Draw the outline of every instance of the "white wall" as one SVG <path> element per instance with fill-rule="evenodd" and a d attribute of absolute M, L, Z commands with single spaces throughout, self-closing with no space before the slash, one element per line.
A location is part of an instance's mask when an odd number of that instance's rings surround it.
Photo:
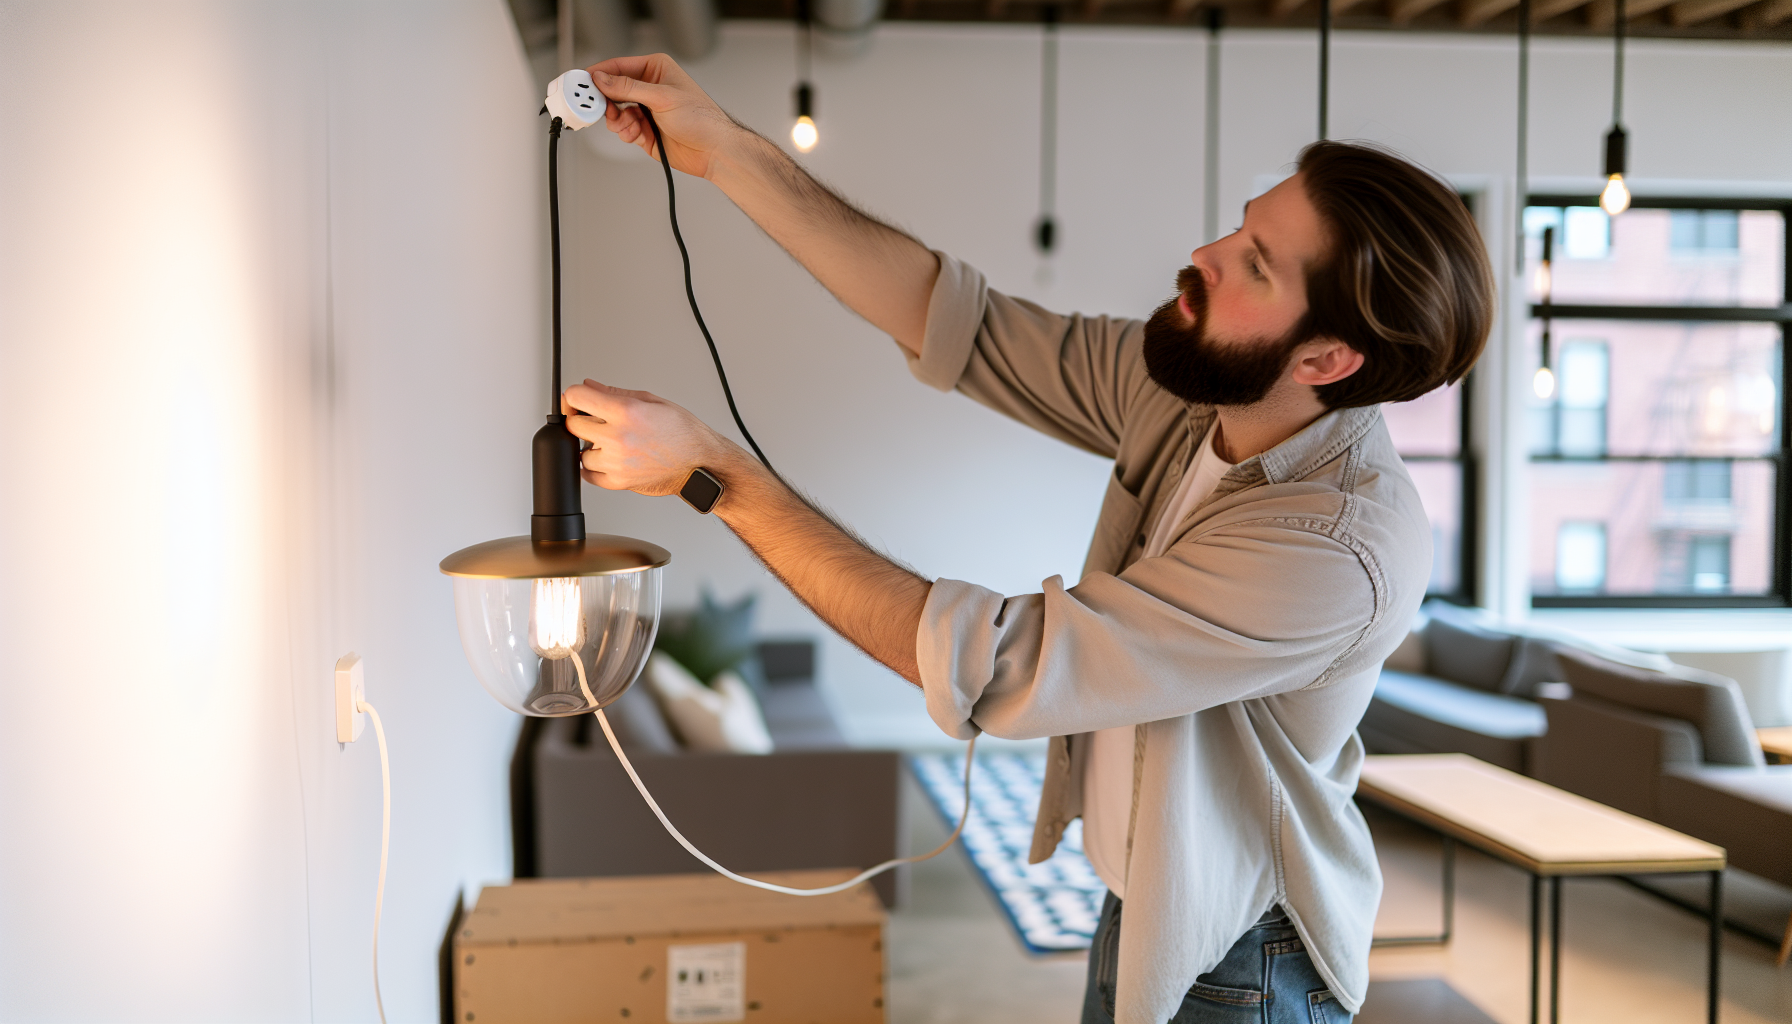
<path fill-rule="evenodd" d="M 0 589 L 0 1020 L 372 1020 L 368 955 L 379 836 L 379 766 L 372 733 L 346 749 L 335 743 L 329 689 L 334 658 L 353 649 L 366 657 L 369 695 L 390 731 L 395 808 L 382 963 L 392 1020 L 435 1019 L 437 946 L 461 886 L 509 874 L 504 773 L 516 720 L 477 688 L 456 643 L 449 589 L 435 562 L 460 545 L 526 529 L 526 450 L 543 405 L 541 140 L 535 91 L 502 0 L 364 4 L 0 2 Z M 427 101 L 408 113 L 392 106 L 407 94 Z"/>
<path fill-rule="evenodd" d="M 818 61 L 815 78 L 821 144 L 805 162 L 852 198 L 983 269 L 996 286 L 1061 308 L 1142 316 L 1172 290 L 1173 275 L 1201 237 L 1205 32 L 1067 28 L 1063 31 L 1059 213 L 1062 253 L 1046 267 L 1029 247 L 1037 193 L 1039 33 L 1031 27 L 885 25 L 864 57 Z M 776 465 L 858 529 L 922 570 L 1022 593 L 1056 572 L 1076 578 L 1101 494 L 1105 463 L 1029 433 L 958 397 L 937 395 L 910 380 L 892 343 L 842 309 L 706 183 L 680 176 L 681 208 L 705 311 L 730 367 L 745 417 Z M 572 299 L 570 371 L 668 395 L 720 426 L 729 419 L 683 298 L 656 165 L 608 160 L 575 147 L 569 272 L 583 278 Z M 1504 266 L 1514 162 L 1516 43 L 1500 37 L 1341 33 L 1333 46 L 1332 135 L 1382 141 L 1489 197 L 1489 241 Z M 1792 47 L 1635 40 L 1630 49 L 1627 113 L 1638 192 L 1665 178 L 1711 186 L 1792 188 Z M 1282 174 L 1315 129 L 1315 45 L 1304 32 L 1227 33 L 1222 60 L 1221 230 L 1236 227 L 1239 207 L 1263 176 Z M 720 527 L 668 500 L 586 493 L 602 528 L 651 538 L 673 549 L 667 602 L 688 604 L 705 581 L 725 595 L 757 589 L 771 629 L 821 631 Z M 1532 179 L 1592 183 L 1610 111 L 1610 45 L 1552 39 L 1535 44 Z M 792 35 L 784 25 L 728 24 L 717 52 L 689 69 L 736 117 L 784 143 L 791 118 Z M 826 680 L 853 733 L 866 741 L 927 739 L 918 696 L 844 643 L 828 642 Z M 1511 399 L 1501 361 L 1514 358 L 1497 335 L 1482 375 L 1490 569 L 1498 570 L 1500 548 L 1524 551 L 1522 508 L 1522 453 L 1500 443 L 1498 405 Z M 1484 599 L 1494 607 L 1526 607 L 1522 563 L 1515 574 L 1491 572 Z"/>

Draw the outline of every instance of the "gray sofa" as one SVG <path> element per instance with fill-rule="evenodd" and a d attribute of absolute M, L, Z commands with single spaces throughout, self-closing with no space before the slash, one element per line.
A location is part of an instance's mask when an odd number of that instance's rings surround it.
<path fill-rule="evenodd" d="M 1497 629 L 1476 621 L 1470 613 L 1436 605 L 1428 607 L 1428 619 L 1385 664 L 1372 701 L 1358 730 L 1370 753 L 1465 753 L 1516 772 L 1532 774 L 1533 747 L 1548 727 L 1543 709 L 1536 699 L 1538 687 L 1561 679 L 1553 642 Z"/>
<path fill-rule="evenodd" d="M 850 748 L 812 679 L 813 646 L 804 644 L 760 644 L 763 681 L 754 687 L 776 749 L 767 755 L 693 753 L 680 750 L 643 686 L 636 684 L 607 713 L 631 762 L 670 819 L 690 841 L 726 867 L 743 872 L 870 866 L 901 855 L 900 753 Z M 709 870 L 668 836 L 634 788 L 591 716 L 527 721 L 512 769 L 513 836 L 517 877 L 581 877 L 699 872 Z M 872 882 L 885 906 L 897 906 L 906 884 L 906 869 L 897 869 Z"/>

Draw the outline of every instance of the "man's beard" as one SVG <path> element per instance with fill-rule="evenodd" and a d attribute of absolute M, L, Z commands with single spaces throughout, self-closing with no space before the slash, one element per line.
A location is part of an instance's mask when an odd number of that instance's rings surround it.
<path fill-rule="evenodd" d="M 1217 342 L 1206 332 L 1208 308 L 1204 279 L 1192 265 L 1179 272 L 1177 283 L 1179 296 L 1186 296 L 1195 321 L 1187 323 L 1175 297 L 1163 304 L 1152 315 L 1144 327 L 1143 352 L 1148 376 L 1158 385 L 1184 401 L 1200 404 L 1236 406 L 1253 404 L 1265 398 L 1280 379 L 1295 348 L 1309 339 L 1301 323 L 1281 339 Z"/>

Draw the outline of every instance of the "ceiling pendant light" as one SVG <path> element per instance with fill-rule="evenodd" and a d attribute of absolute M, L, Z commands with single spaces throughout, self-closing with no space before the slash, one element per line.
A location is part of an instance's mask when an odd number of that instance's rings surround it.
<path fill-rule="evenodd" d="M 1059 9 L 1055 4 L 1044 7 L 1044 24 L 1042 44 L 1040 184 L 1039 189 L 1039 214 L 1034 226 L 1033 241 L 1041 255 L 1050 256 L 1055 249 L 1056 229 L 1054 216 L 1056 179 L 1057 144 L 1058 39 Z"/>
<path fill-rule="evenodd" d="M 801 153 L 808 154 L 818 144 L 818 130 L 814 121 L 813 100 L 813 88 L 810 82 L 813 46 L 813 25 L 810 0 L 797 0 L 797 53 L 798 83 L 795 89 L 796 120 L 791 131 L 792 144 Z"/>
<path fill-rule="evenodd" d="M 1541 295 L 1542 316 L 1541 359 L 1533 381 L 1533 391 L 1539 399 L 1548 400 L 1554 396 L 1557 386 L 1556 376 L 1552 368 L 1551 311 L 1553 283 L 1552 273 L 1554 229 L 1552 225 L 1544 229 L 1542 237 L 1542 256 L 1538 271 L 1537 282 Z"/>
<path fill-rule="evenodd" d="M 1626 0 L 1615 0 L 1614 41 L 1614 77 L 1612 126 L 1605 139 L 1605 173 L 1607 182 L 1600 196 L 1600 206 L 1608 215 L 1616 216 L 1628 209 L 1632 198 L 1623 178 L 1627 169 L 1627 136 L 1622 124 L 1622 110 L 1624 67 L 1624 46 L 1627 22 Z"/>
<path fill-rule="evenodd" d="M 552 374 L 546 423 L 533 438 L 533 512 L 530 534 L 485 542 L 453 553 L 440 563 L 440 571 L 453 578 L 456 616 L 464 650 L 481 684 L 503 705 L 527 716 L 558 717 L 592 712 L 616 700 L 634 681 L 651 650 L 660 612 L 661 569 L 669 562 L 670 553 L 655 544 L 626 537 L 586 533 L 580 498 L 579 442 L 567 429 L 561 407 L 561 285 L 556 143 L 564 126 L 579 128 L 601 121 L 604 101 L 584 72 L 569 72 L 550 85 L 549 186 L 552 292 Z"/>

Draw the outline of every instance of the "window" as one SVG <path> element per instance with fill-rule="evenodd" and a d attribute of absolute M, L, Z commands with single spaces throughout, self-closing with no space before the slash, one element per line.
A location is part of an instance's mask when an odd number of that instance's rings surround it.
<path fill-rule="evenodd" d="M 1473 603 L 1472 475 L 1466 437 L 1468 419 L 1466 379 L 1456 385 L 1437 389 L 1413 401 L 1383 406 L 1383 415 L 1395 444 L 1417 488 L 1431 523 L 1433 548 L 1432 573 L 1427 593 L 1460 603 Z"/>
<path fill-rule="evenodd" d="M 1533 197 L 1524 217 L 1534 302 L 1542 230 L 1556 228 L 1551 337 L 1556 386 L 1549 398 L 1529 398 L 1533 603 L 1539 606 L 1710 605 L 1787 605 L 1789 579 L 1787 433 L 1783 410 L 1788 287 L 1787 234 L 1792 202 L 1636 199 L 1628 213 L 1609 219 L 1588 196 Z M 1533 305 L 1528 344 L 1533 368 L 1541 363 L 1542 307 Z"/>

